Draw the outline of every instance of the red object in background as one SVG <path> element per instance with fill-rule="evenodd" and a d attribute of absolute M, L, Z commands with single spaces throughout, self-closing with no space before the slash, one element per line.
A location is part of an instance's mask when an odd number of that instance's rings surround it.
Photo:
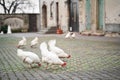
<path fill-rule="evenodd" d="M 62 34 L 63 32 L 59 27 L 56 32 L 58 34 Z"/>

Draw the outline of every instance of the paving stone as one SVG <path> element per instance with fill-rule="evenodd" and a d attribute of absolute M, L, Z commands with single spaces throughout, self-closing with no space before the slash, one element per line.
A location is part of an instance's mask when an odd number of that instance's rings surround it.
<path fill-rule="evenodd" d="M 101 80 L 103 79 L 97 78 L 93 78 L 90 80 Z"/>
<path fill-rule="evenodd" d="M 86 77 L 82 77 L 81 76 L 82 80 L 91 80 L 91 79 Z"/>
<path fill-rule="evenodd" d="M 57 74 L 50 73 L 50 76 L 52 76 L 54 80 L 59 79 L 57 80 L 62 80 L 62 78 L 58 76 L 57 75 Z"/>
<path fill-rule="evenodd" d="M 85 36 L 81 36 L 77 35 L 77 38 L 73 39 L 66 39 L 65 40 L 64 35 L 44 35 L 33 33 L 25 33 L 23 34 L 18 34 L 4 35 L 0 35 L 0 45 L 3 45 L 1 46 L 0 47 L 0 78 L 3 80 L 57 80 L 55 79 L 60 80 L 120 80 L 120 38 L 115 38 L 101 37 L 95 36 L 97 37 Z M 58 45 L 64 49 L 66 50 L 64 51 L 69 53 L 73 56 L 69 59 L 62 59 L 67 62 L 67 66 L 64 68 L 59 68 L 55 70 L 53 69 L 46 70 L 43 65 L 39 68 L 32 69 L 28 69 L 27 65 L 25 64 L 18 58 L 16 50 L 17 50 L 16 46 L 19 40 L 23 35 L 27 37 L 28 43 L 24 50 L 29 50 L 35 52 L 41 57 L 40 54 L 39 48 L 31 49 L 29 45 L 29 43 L 32 39 L 35 36 L 39 36 L 40 42 L 39 40 L 40 44 L 42 41 L 47 41 L 54 38 L 55 39 L 57 39 L 57 45 Z M 69 52 L 68 47 L 70 47 L 70 52 Z M 39 46 L 40 45 L 36 46 L 39 47 Z M 63 42 L 64 40 L 64 44 Z"/>
<path fill-rule="evenodd" d="M 92 77 L 90 78 L 100 79 L 102 77 L 94 72 L 91 71 L 86 73 Z"/>
<path fill-rule="evenodd" d="M 110 76 L 106 74 L 104 74 L 98 71 L 99 72 L 95 72 L 93 73 L 99 76 L 98 79 L 99 77 L 102 78 L 109 78 Z"/>
<path fill-rule="evenodd" d="M 36 79 L 37 80 L 42 80 L 42 77 L 39 75 L 40 74 L 35 71 L 31 70 L 30 73 L 32 73 L 32 74 Z"/>
<path fill-rule="evenodd" d="M 111 79 L 120 79 L 120 74 L 118 74 L 117 73 L 115 74 L 109 71 L 107 71 L 105 70 L 105 71 L 100 71 L 101 72 L 101 74 L 103 74 L 109 76 L 109 78 L 111 78 Z M 117 75 L 116 75 L 117 74 Z"/>
<path fill-rule="evenodd" d="M 44 79 L 44 76 L 47 75 L 43 73 L 45 72 L 36 70 L 34 71 L 39 75 L 41 79 Z"/>
<path fill-rule="evenodd" d="M 6 75 L 8 74 L 3 72 L 1 75 L 1 80 L 5 80 L 9 79 L 8 75 Z"/>
<path fill-rule="evenodd" d="M 35 80 L 35 78 L 32 74 L 27 71 L 24 71 L 24 77 L 25 75 L 26 79 L 31 80 Z"/>
<path fill-rule="evenodd" d="M 74 75 L 70 73 L 66 73 L 67 77 L 68 76 L 73 80 L 81 80 L 79 77 Z"/>
<path fill-rule="evenodd" d="M 81 75 L 75 72 L 70 73 L 74 76 L 76 76 L 81 79 Z"/>
<path fill-rule="evenodd" d="M 17 80 L 18 79 L 15 73 L 13 72 L 9 72 L 8 75 L 9 79 L 12 80 Z"/>
<path fill-rule="evenodd" d="M 51 79 L 55 79 L 49 74 L 51 73 L 43 71 L 40 71 L 36 70 L 38 71 L 35 70 L 41 77 L 43 80 L 46 79 L 47 80 L 47 78 L 53 80 Z"/>
<path fill-rule="evenodd" d="M 64 80 L 69 80 L 67 79 L 71 80 L 72 79 L 67 76 L 63 74 L 56 74 Z"/>
<path fill-rule="evenodd" d="M 18 79 L 21 80 L 26 80 L 26 77 L 24 76 L 25 75 L 19 72 L 15 72 Z"/>

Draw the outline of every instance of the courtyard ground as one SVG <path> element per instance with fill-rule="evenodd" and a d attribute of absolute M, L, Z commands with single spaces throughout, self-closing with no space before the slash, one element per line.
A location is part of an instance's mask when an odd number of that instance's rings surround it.
<path fill-rule="evenodd" d="M 0 80 L 120 80 L 120 38 L 107 37 L 95 36 L 86 36 L 76 35 L 78 36 L 74 39 L 66 39 L 64 38 L 65 34 L 60 35 L 54 34 L 49 34 L 31 33 L 18 33 L 14 34 L 6 34 L 4 35 L 0 34 Z M 68 59 L 61 59 L 67 62 L 67 66 L 62 68 L 57 66 L 56 67 L 55 69 L 50 68 L 46 70 L 45 66 L 47 66 L 43 63 L 42 62 L 42 66 L 33 68 L 32 69 L 28 68 L 28 65 L 24 64 L 21 60 L 17 55 L 17 45 L 22 36 L 25 36 L 27 39 L 27 44 L 24 49 L 25 50 L 35 52 L 41 59 L 41 54 L 39 48 L 39 44 L 44 41 L 48 42 L 48 41 L 52 39 L 56 39 L 57 41 L 57 46 L 58 46 L 63 49 L 66 53 L 71 54 L 72 57 Z M 39 43 L 36 48 L 30 48 L 30 41 L 37 36 L 39 37 Z"/>

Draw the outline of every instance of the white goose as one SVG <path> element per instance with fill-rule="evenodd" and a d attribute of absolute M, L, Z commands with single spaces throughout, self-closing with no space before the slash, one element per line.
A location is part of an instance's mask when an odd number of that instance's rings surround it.
<path fill-rule="evenodd" d="M 35 63 L 39 65 L 37 66 L 41 66 L 40 59 L 37 54 L 34 53 L 29 51 L 24 51 L 21 49 L 17 49 L 17 56 L 19 56 L 22 60 L 23 62 L 29 64 L 32 69 L 32 64 Z"/>
<path fill-rule="evenodd" d="M 31 48 L 34 48 L 32 47 L 38 44 L 38 37 L 35 37 L 31 42 Z"/>
<path fill-rule="evenodd" d="M 49 51 L 48 52 L 47 45 L 45 42 L 43 42 L 40 44 L 40 48 L 42 57 L 42 62 L 43 62 L 47 63 L 47 67 L 46 68 L 48 67 L 48 63 L 50 65 L 61 65 L 63 68 L 66 64 L 66 62 L 64 62 L 55 54 Z"/>
<path fill-rule="evenodd" d="M 66 53 L 60 48 L 56 46 L 56 40 L 50 40 L 48 43 L 50 51 L 56 53 L 57 56 L 58 54 L 58 57 L 63 58 L 70 58 L 72 56 Z"/>
<path fill-rule="evenodd" d="M 68 32 L 65 37 L 66 38 L 70 38 L 71 34 L 71 32 Z"/>
<path fill-rule="evenodd" d="M 22 40 L 20 40 L 17 47 L 19 48 L 26 45 L 26 41 L 27 41 L 25 37 L 23 35 Z"/>

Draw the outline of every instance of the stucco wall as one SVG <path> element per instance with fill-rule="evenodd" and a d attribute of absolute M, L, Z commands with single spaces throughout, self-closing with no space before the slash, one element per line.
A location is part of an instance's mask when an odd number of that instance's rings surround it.
<path fill-rule="evenodd" d="M 58 8 L 59 6 L 59 13 L 58 11 L 59 15 L 59 24 L 64 31 L 66 31 L 68 27 L 68 17 L 69 19 L 68 12 L 67 8 L 68 9 L 67 4 L 65 4 L 65 2 L 66 0 L 41 0 L 40 5 L 41 11 L 40 9 L 41 15 L 41 29 L 44 29 L 42 21 L 42 15 L 43 17 L 42 10 L 42 6 L 45 5 L 47 6 L 47 28 L 49 28 L 53 26 L 57 26 L 56 15 L 56 2 L 60 3 L 59 4 Z M 50 14 L 50 5 L 52 1 L 53 1 L 52 9 L 51 9 L 53 16 L 51 19 Z"/>
<path fill-rule="evenodd" d="M 106 23 L 111 23 L 120 24 L 120 0 L 105 0 L 105 17 Z"/>
<path fill-rule="evenodd" d="M 86 29 L 85 26 L 85 16 L 86 18 L 85 11 L 85 0 L 81 0 L 83 1 L 79 1 L 79 31 L 81 32 L 85 30 Z"/>
<path fill-rule="evenodd" d="M 51 4 L 52 0 L 46 0 L 48 1 L 44 0 L 41 0 L 40 4 L 41 12 L 40 10 L 41 14 L 41 28 L 43 29 L 42 16 L 43 16 L 42 11 L 42 6 L 45 5 L 46 5 L 47 9 L 47 27 L 53 26 L 57 25 L 55 23 L 55 18 L 54 16 L 51 20 L 50 15 L 50 2 Z M 55 12 L 54 10 L 53 15 L 55 16 L 54 12 Z M 54 6 L 53 7 L 54 9 Z"/>
<path fill-rule="evenodd" d="M 9 25 L 10 25 L 12 29 L 17 29 L 23 27 L 29 28 L 28 27 L 29 23 L 28 25 L 29 20 L 28 19 L 28 15 L 7 15 L 3 14 L 5 15 L 0 15 L 0 23 L 4 22 L 2 23 Z M 1 25 L 0 24 L 0 26 L 1 26 Z"/>
<path fill-rule="evenodd" d="M 60 5 L 59 10 L 59 19 L 61 27 L 63 30 L 63 31 L 67 31 L 68 30 L 69 18 L 68 4 L 64 2 L 68 0 L 59 0 L 59 7 Z"/>
<path fill-rule="evenodd" d="M 120 32 L 120 0 L 105 0 L 105 31 L 112 32 Z"/>

